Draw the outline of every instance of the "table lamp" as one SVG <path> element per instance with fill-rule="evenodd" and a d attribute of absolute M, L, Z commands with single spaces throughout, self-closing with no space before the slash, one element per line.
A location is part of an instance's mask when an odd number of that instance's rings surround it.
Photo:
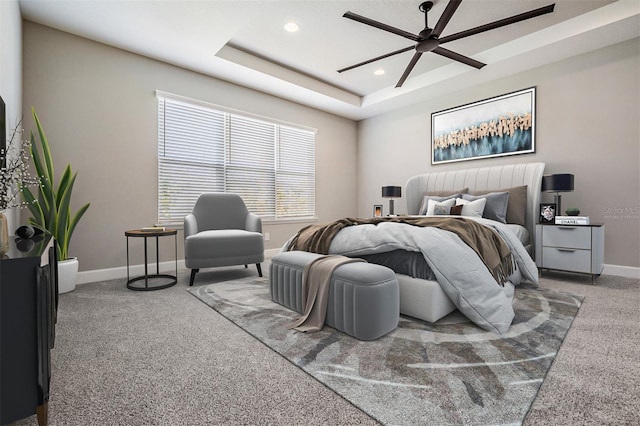
<path fill-rule="evenodd" d="M 553 174 L 543 176 L 542 180 L 541 191 L 546 192 L 555 192 L 554 197 L 554 201 L 556 204 L 556 208 L 557 214 L 562 215 L 561 202 L 561 197 L 560 192 L 570 192 L 574 190 L 574 174 Z"/>
<path fill-rule="evenodd" d="M 382 198 L 390 198 L 389 203 L 389 215 L 394 215 L 394 202 L 393 198 L 397 198 L 401 197 L 401 186 L 382 186 Z"/>

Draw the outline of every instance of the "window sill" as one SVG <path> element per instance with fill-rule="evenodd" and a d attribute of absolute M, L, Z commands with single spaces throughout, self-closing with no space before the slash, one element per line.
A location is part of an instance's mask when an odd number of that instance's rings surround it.
<path fill-rule="evenodd" d="M 316 217 L 311 217 L 309 218 L 301 218 L 287 219 L 283 219 L 263 218 L 262 220 L 263 226 L 264 224 L 271 225 L 284 225 L 302 223 L 310 223 L 317 222 L 318 218 Z"/>
<path fill-rule="evenodd" d="M 311 217 L 309 218 L 280 219 L 266 218 L 262 218 L 262 225 L 285 225 L 303 223 L 313 223 L 318 221 L 318 217 Z M 163 226 L 167 228 L 171 228 L 181 230 L 185 227 L 182 221 L 178 223 L 161 223 L 153 226 Z"/>

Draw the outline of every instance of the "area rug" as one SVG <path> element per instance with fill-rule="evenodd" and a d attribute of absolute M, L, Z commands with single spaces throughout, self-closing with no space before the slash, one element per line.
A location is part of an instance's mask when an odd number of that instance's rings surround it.
<path fill-rule="evenodd" d="M 518 286 L 514 302 L 515 318 L 509 332 L 502 336 L 480 329 L 457 311 L 433 324 L 403 316 L 396 330 L 374 341 L 363 342 L 329 327 L 315 333 L 305 334 L 286 328 L 299 314 L 271 301 L 267 278 L 247 278 L 188 289 L 192 294 L 313 377 L 383 424 L 396 425 L 509 425 L 522 423 L 582 302 L 582 297 L 529 286 Z"/>

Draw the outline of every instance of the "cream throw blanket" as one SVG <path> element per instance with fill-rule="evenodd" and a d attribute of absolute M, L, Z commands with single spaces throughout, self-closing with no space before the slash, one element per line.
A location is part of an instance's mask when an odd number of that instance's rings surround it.
<path fill-rule="evenodd" d="M 298 319 L 288 327 L 303 332 L 312 332 L 322 330 L 325 320 L 328 301 L 329 287 L 333 272 L 340 266 L 344 264 L 356 262 L 364 262 L 364 259 L 352 258 L 339 255 L 329 255 L 318 257 L 306 265 L 303 270 L 302 283 L 302 299 L 304 303 L 303 316 Z"/>

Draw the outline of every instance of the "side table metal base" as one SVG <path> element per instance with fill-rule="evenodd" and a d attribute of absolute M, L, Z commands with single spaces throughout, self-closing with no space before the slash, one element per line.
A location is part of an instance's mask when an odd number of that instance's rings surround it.
<path fill-rule="evenodd" d="M 177 283 L 177 277 L 173 275 L 163 274 L 155 274 L 147 276 L 141 276 L 133 278 L 127 281 L 127 288 L 131 290 L 138 291 L 148 291 L 164 289 L 172 286 Z M 165 284 L 159 284 L 151 285 L 151 281 L 160 278 L 164 278 L 172 280 Z M 136 282 L 141 282 L 143 286 L 136 286 L 132 285 Z"/>
<path fill-rule="evenodd" d="M 127 239 L 127 288 L 136 291 L 148 291 L 164 289 L 172 286 L 177 283 L 177 230 L 172 229 L 154 231 L 134 230 L 124 232 Z M 129 261 L 129 237 L 138 237 L 144 239 L 144 275 L 132 278 L 130 278 L 129 271 L 130 266 Z M 159 251 L 159 237 L 164 236 L 170 236 L 174 235 L 175 274 L 160 274 L 159 268 L 160 264 Z M 156 242 L 156 274 L 149 274 L 147 250 L 147 238 L 155 238 Z"/>

